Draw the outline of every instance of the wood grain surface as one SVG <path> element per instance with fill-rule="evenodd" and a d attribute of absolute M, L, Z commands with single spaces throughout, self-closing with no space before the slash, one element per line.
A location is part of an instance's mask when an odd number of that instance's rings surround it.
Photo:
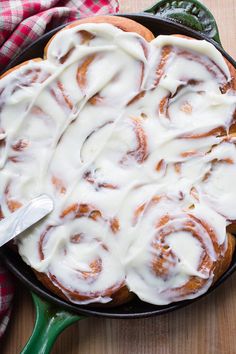
<path fill-rule="evenodd" d="M 186 308 L 173 313 L 152 318 L 137 320 L 111 320 L 91 318 L 80 321 L 63 332 L 58 339 L 53 349 L 52 354 L 173 354 L 236 354 L 236 273 L 226 283 L 206 298 Z M 29 293 L 22 285 L 18 284 L 12 319 L 7 332 L 3 340 L 0 344 L 0 354 L 18 354 L 30 335 L 33 327 L 34 317 L 33 307 Z M 235 28 L 236 18 L 236 0 L 204 0 L 205 5 L 209 7 L 217 20 L 224 48 L 236 59 L 236 32 Z M 136 12 L 148 7 L 155 2 L 148 0 L 121 0 L 121 12 Z"/>

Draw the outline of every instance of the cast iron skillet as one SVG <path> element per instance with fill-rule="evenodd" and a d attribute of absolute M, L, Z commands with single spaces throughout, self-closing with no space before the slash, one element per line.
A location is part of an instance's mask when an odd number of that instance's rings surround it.
<path fill-rule="evenodd" d="M 49 353 L 52 346 L 57 336 L 64 328 L 78 320 L 90 315 L 97 316 L 115 318 L 140 318 L 163 314 L 175 310 L 192 303 L 200 299 L 189 300 L 162 306 L 151 305 L 136 298 L 130 303 L 114 308 L 104 308 L 83 306 L 79 306 L 65 301 L 59 298 L 44 287 L 35 277 L 30 267 L 27 266 L 17 254 L 6 247 L 0 249 L 0 254 L 6 265 L 32 292 L 32 294 L 36 308 L 36 321 L 33 333 L 22 353 Z M 151 30 L 156 35 L 181 33 L 199 39 L 205 39 L 212 43 L 224 56 L 224 57 L 236 67 L 236 62 L 221 48 L 217 27 L 214 19 L 210 12 L 201 4 L 197 0 L 177 1 L 173 1 L 162 0 L 150 9 L 146 10 L 146 14 L 122 14 L 122 16 L 132 19 L 142 24 Z M 62 26 L 51 31 L 32 44 L 17 57 L 10 64 L 5 70 L 18 64 L 26 60 L 36 57 L 42 57 L 44 47 L 48 41 Z M 204 296 L 210 293 L 230 276 L 236 270 L 236 252 L 229 268 L 225 273 L 216 283 Z"/>

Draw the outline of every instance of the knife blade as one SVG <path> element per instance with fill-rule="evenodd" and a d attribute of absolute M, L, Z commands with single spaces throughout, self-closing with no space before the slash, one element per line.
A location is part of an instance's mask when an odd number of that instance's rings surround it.
<path fill-rule="evenodd" d="M 52 199 L 45 194 L 43 194 L 35 198 L 34 198 L 25 205 L 18 209 L 10 215 L 0 221 L 0 247 L 17 236 L 24 231 L 47 215 L 52 211 L 54 207 Z"/>

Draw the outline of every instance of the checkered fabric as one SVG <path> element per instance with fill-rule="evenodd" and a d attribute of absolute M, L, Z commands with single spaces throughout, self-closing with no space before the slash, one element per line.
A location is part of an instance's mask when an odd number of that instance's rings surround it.
<path fill-rule="evenodd" d="M 0 264 L 0 338 L 1 338 L 4 332 L 9 321 L 11 310 L 11 304 L 13 296 L 14 291 L 13 282 L 10 274 L 3 267 L 1 263 Z"/>
<path fill-rule="evenodd" d="M 70 22 L 79 18 L 89 16 L 93 14 L 105 14 L 118 12 L 119 9 L 118 0 L 0 0 L 0 71 L 25 47 L 37 39 L 44 33 L 62 24 Z M 13 287 L 10 274 L 6 271 L 0 262 L 0 339 L 3 334 L 9 321 L 11 310 L 11 303 L 13 296 Z"/>
<path fill-rule="evenodd" d="M 94 14 L 98 15 L 118 12 L 119 9 L 118 0 L 0 0 L 0 72 L 8 64 L 11 59 L 15 56 L 25 47 L 34 41 L 44 33 L 51 29 L 56 27 L 62 24 L 70 22 L 79 18 L 88 16 Z"/>

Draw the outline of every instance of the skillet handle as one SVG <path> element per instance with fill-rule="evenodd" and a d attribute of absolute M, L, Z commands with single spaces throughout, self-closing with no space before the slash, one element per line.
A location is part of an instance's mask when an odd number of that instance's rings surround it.
<path fill-rule="evenodd" d="M 30 354 L 34 353 L 41 354 L 49 354 L 54 343 L 57 337 L 65 328 L 79 320 L 86 318 L 83 316 L 79 316 L 72 313 L 68 312 L 57 306 L 39 298 L 35 293 L 31 293 L 32 295 L 36 311 L 36 317 L 35 324 L 32 335 L 27 343 L 21 352 L 21 354 Z"/>
<path fill-rule="evenodd" d="M 207 7 L 205 6 L 197 0 L 160 0 L 154 5 L 150 8 L 143 11 L 173 21 L 181 24 L 198 32 L 200 32 L 216 42 L 221 45 L 218 28 L 214 17 Z"/>

